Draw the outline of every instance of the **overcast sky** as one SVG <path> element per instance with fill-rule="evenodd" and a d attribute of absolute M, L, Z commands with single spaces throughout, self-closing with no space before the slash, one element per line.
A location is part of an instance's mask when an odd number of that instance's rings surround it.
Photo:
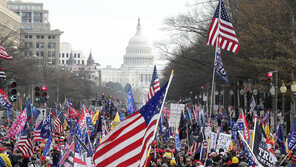
<path fill-rule="evenodd" d="M 139 16 L 141 19 L 142 32 L 147 36 L 151 43 L 167 38 L 166 32 L 160 30 L 166 17 L 173 16 L 186 12 L 186 4 L 188 4 L 189 0 L 22 0 L 24 1 L 44 3 L 44 8 L 49 10 L 49 19 L 52 29 L 59 29 L 64 32 L 61 37 L 61 42 L 67 42 L 71 43 L 74 50 L 82 50 L 84 54 L 88 56 L 90 48 L 96 61 L 104 66 L 111 65 L 114 67 L 119 67 L 123 62 L 123 56 L 129 40 L 136 32 L 137 20 Z M 157 61 L 158 56 L 156 54 L 155 60 Z M 154 47 L 154 53 L 158 53 Z"/>

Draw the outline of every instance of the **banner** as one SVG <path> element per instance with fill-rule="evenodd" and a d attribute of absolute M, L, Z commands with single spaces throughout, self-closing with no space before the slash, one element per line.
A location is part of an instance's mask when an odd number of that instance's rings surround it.
<path fill-rule="evenodd" d="M 27 118 L 26 110 L 24 109 L 16 119 L 11 126 L 8 132 L 7 133 L 6 138 L 12 138 L 17 134 L 22 131 L 25 125 Z"/>
<path fill-rule="evenodd" d="M 178 128 L 181 116 L 181 112 L 183 111 L 184 113 L 185 106 L 186 105 L 182 104 L 171 103 L 170 108 L 169 123 L 170 127 L 174 127 Z"/>
<path fill-rule="evenodd" d="M 4 110 L 9 111 L 12 106 L 8 99 L 8 97 L 4 91 L 0 89 L 0 105 Z"/>
<path fill-rule="evenodd" d="M 169 119 L 170 115 L 170 109 L 167 109 L 163 108 L 162 112 L 164 117 Z"/>
<path fill-rule="evenodd" d="M 254 140 L 253 152 L 260 164 L 264 166 L 264 167 L 268 167 L 275 166 L 275 164 L 277 160 L 273 152 L 272 144 L 270 140 L 268 140 L 264 131 L 261 125 L 257 123 L 256 126 Z"/>
<path fill-rule="evenodd" d="M 218 134 L 214 132 L 210 132 L 209 141 L 209 145 L 208 154 L 212 149 L 216 149 L 217 135 Z"/>
<path fill-rule="evenodd" d="M 293 126 L 288 140 L 288 147 L 290 151 L 294 146 L 296 143 L 296 117 L 295 117 Z"/>
<path fill-rule="evenodd" d="M 230 144 L 232 135 L 231 134 L 227 134 L 221 133 L 220 132 L 219 137 L 217 144 L 217 149 L 215 150 L 218 150 L 222 148 L 226 152 L 228 151 Z"/>

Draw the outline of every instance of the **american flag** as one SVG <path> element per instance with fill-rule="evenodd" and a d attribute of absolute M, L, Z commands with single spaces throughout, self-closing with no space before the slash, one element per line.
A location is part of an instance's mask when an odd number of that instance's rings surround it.
<path fill-rule="evenodd" d="M 63 112 L 60 112 L 57 118 L 55 119 L 54 124 L 55 133 L 58 133 L 59 134 L 63 132 L 63 128 L 64 118 Z"/>
<path fill-rule="evenodd" d="M 136 112 L 127 118 L 119 125 L 105 137 L 95 151 L 93 158 L 94 163 L 96 167 L 100 167 L 102 166 L 106 167 L 123 166 L 132 166 L 134 167 L 143 166 L 146 159 L 147 151 L 154 138 L 153 137 L 157 121 L 164 98 L 167 86 L 167 84 L 154 96 L 148 101 L 146 105 Z"/>
<path fill-rule="evenodd" d="M 41 141 L 42 139 L 41 135 L 41 131 L 43 124 L 43 119 L 41 122 L 37 127 L 33 133 L 33 143 L 35 143 L 37 141 Z"/>
<path fill-rule="evenodd" d="M 246 84 L 243 90 L 244 95 L 245 94 L 251 90 L 252 89 L 251 84 Z"/>
<path fill-rule="evenodd" d="M 85 155 L 86 152 L 85 151 L 82 146 L 81 146 L 79 142 L 75 141 L 75 147 L 74 160 L 74 166 L 78 166 L 81 167 L 86 166 Z M 76 137 L 77 137 L 82 140 L 82 131 L 79 125 L 78 124 L 77 122 L 75 126 L 76 128 Z M 75 136 L 74 135 L 74 140 L 75 140 Z"/>
<path fill-rule="evenodd" d="M 192 145 L 189 150 L 190 155 L 191 154 L 195 154 L 196 152 L 200 152 L 201 148 L 201 146 L 202 142 L 200 142 L 194 141 Z"/>
<path fill-rule="evenodd" d="M 28 124 L 26 122 L 25 128 L 24 128 L 21 136 L 19 140 L 16 144 L 15 149 L 21 150 L 20 151 L 24 157 L 25 154 L 26 155 L 30 156 L 29 157 L 33 155 L 33 143 L 31 139 L 30 133 L 30 129 Z"/>
<path fill-rule="evenodd" d="M 156 66 L 154 66 L 154 68 L 151 82 L 148 95 L 148 102 L 160 89 L 160 87 L 158 78 Z"/>
<path fill-rule="evenodd" d="M 237 54 L 240 47 L 237 37 L 232 24 L 228 16 L 224 5 L 222 1 L 221 2 L 221 18 L 219 22 L 220 1 L 219 3 L 211 23 L 206 44 L 208 45 L 212 45 L 217 46 L 218 42 L 222 49 L 233 52 Z M 219 39 L 219 41 L 216 40 Z"/>
<path fill-rule="evenodd" d="M 0 44 L 0 58 L 11 60 L 12 58 L 12 56 L 8 55 L 8 54 L 3 46 Z"/>
<path fill-rule="evenodd" d="M 60 167 L 74 167 L 74 142 L 73 140 L 72 144 L 71 144 L 69 149 L 65 150 L 65 152 L 59 163 L 60 165 Z"/>
<path fill-rule="evenodd" d="M 3 72 L 3 68 L 0 68 L 0 78 L 6 78 L 6 75 L 4 71 Z"/>

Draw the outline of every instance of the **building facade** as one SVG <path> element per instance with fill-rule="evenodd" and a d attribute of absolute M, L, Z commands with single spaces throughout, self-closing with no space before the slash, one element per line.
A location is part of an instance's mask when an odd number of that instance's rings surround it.
<path fill-rule="evenodd" d="M 72 45 L 69 43 L 65 42 L 61 42 L 60 45 L 60 49 L 61 47 L 59 58 L 60 56 L 60 66 L 61 68 L 74 73 L 81 76 L 94 82 L 98 85 L 101 84 L 100 73 L 100 64 L 95 62 L 91 52 L 90 53 L 87 59 L 86 59 L 84 54 L 80 50 L 76 50 L 72 49 Z"/>
<path fill-rule="evenodd" d="M 85 56 L 82 52 L 83 51 L 77 50 L 73 50 L 71 44 L 66 42 L 61 42 L 60 45 L 60 62 L 60 66 L 64 66 L 68 64 L 69 64 L 70 53 L 71 54 L 72 54 L 74 59 L 74 63 L 77 65 L 87 65 L 87 60 Z"/>
<path fill-rule="evenodd" d="M 152 54 L 152 50 L 148 40 L 142 33 L 141 24 L 140 26 L 140 19 L 138 22 L 136 33 L 129 41 L 126 50 L 125 54 L 123 57 L 123 62 L 122 66 L 118 69 L 113 68 L 109 65 L 101 70 L 102 79 L 102 83 L 113 82 L 119 82 L 124 88 L 128 83 L 132 86 L 134 90 L 138 89 L 142 90 L 142 93 L 147 95 L 148 90 L 151 80 L 153 71 L 154 63 L 154 57 Z"/>
<path fill-rule="evenodd" d="M 3 41 L 2 45 L 7 46 L 6 44 L 11 44 L 11 41 L 13 41 L 12 45 L 18 45 L 20 42 L 20 27 L 21 25 L 20 20 L 20 16 L 15 13 L 8 8 L 7 5 L 7 1 L 5 0 L 0 0 L 0 38 L 3 39 L 9 39 Z"/>
<path fill-rule="evenodd" d="M 17 14 L 21 17 L 21 24 L 22 34 L 21 38 L 26 46 L 27 48 L 23 55 L 28 56 L 32 56 L 36 57 L 40 60 L 40 64 L 42 65 L 46 64 L 55 66 L 59 64 L 60 40 L 60 36 L 63 32 L 59 30 L 51 30 L 50 25 L 48 18 L 48 10 L 43 9 L 43 3 L 24 2 L 18 1 L 8 1 L 7 4 L 8 8 Z"/>

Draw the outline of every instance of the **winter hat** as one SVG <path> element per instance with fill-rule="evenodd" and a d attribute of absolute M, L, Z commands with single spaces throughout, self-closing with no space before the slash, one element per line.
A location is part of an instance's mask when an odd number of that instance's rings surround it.
<path fill-rule="evenodd" d="M 0 147 L 0 152 L 3 152 L 4 150 L 4 148 L 2 147 Z"/>
<path fill-rule="evenodd" d="M 238 164 L 239 163 L 239 159 L 237 157 L 233 157 L 232 160 L 233 165 L 234 164 Z"/>
<path fill-rule="evenodd" d="M 41 161 L 45 160 L 47 158 L 44 156 L 42 156 L 40 160 Z"/>
<path fill-rule="evenodd" d="M 170 165 L 176 165 L 176 161 L 175 160 L 171 160 L 170 163 Z"/>

